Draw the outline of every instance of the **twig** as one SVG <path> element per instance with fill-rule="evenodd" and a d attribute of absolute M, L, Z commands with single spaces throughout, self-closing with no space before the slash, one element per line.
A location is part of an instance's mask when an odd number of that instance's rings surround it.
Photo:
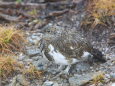
<path fill-rule="evenodd" d="M 49 20 L 45 20 L 47 21 L 43 21 L 45 22 L 41 24 L 36 24 L 34 28 L 35 29 L 40 29 L 47 25 L 50 21 Z"/>
<path fill-rule="evenodd" d="M 0 13 L 0 18 L 4 19 L 8 21 L 11 21 L 16 22 L 20 20 L 20 17 L 14 17 L 4 14 Z"/>
<path fill-rule="evenodd" d="M 114 44 L 115 44 L 115 33 L 111 33 L 109 38 L 108 43 L 109 45 Z"/>
<path fill-rule="evenodd" d="M 23 9 L 23 7 L 32 8 L 45 8 L 46 4 L 42 4 L 32 3 L 23 3 L 9 2 L 1 2 L 0 0 L 0 7 L 3 8 L 10 8 L 8 7 L 14 8 L 18 8 L 22 7 Z"/>
<path fill-rule="evenodd" d="M 62 15 L 70 11 L 67 9 L 66 10 L 60 11 L 55 11 L 48 14 L 49 15 L 44 18 L 48 19 L 51 19 Z"/>

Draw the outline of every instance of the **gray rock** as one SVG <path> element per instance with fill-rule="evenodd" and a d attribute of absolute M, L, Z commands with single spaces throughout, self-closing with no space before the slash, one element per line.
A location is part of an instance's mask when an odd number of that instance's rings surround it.
<path fill-rule="evenodd" d="M 36 66 L 37 69 L 40 70 L 45 70 L 47 65 L 47 64 L 46 60 L 42 58 L 42 59 L 37 60 L 39 61 L 33 61 L 33 65 Z"/>
<path fill-rule="evenodd" d="M 16 84 L 16 78 L 15 76 L 12 80 L 11 84 L 8 86 L 16 86 L 17 82 Z"/>
<path fill-rule="evenodd" d="M 111 75 L 115 74 L 113 73 L 109 74 L 105 74 L 106 78 L 110 78 L 109 79 L 111 78 L 110 74 Z"/>
<path fill-rule="evenodd" d="M 33 44 L 33 39 L 32 41 L 31 37 L 28 37 L 27 39 L 29 43 Z"/>
<path fill-rule="evenodd" d="M 108 83 L 109 82 L 111 77 L 110 78 L 110 74 L 105 74 L 104 81 L 106 83 Z"/>
<path fill-rule="evenodd" d="M 115 83 L 112 83 L 111 86 L 115 86 Z"/>
<path fill-rule="evenodd" d="M 39 45 L 39 40 L 36 39 L 32 39 L 32 44 L 35 45 Z"/>
<path fill-rule="evenodd" d="M 37 83 L 38 84 L 33 83 L 29 86 L 42 86 L 40 85 Z"/>
<path fill-rule="evenodd" d="M 9 85 L 12 86 L 29 86 L 29 82 L 27 81 L 23 75 L 18 75 L 14 77 L 11 84 Z"/>
<path fill-rule="evenodd" d="M 39 60 L 39 56 L 35 56 L 31 58 L 35 61 L 38 61 Z"/>
<path fill-rule="evenodd" d="M 19 83 L 17 83 L 16 86 L 23 86 Z"/>
<path fill-rule="evenodd" d="M 40 33 L 32 33 L 34 34 L 29 34 L 31 35 L 27 38 L 30 43 L 34 45 L 39 45 L 40 41 L 42 37 L 42 34 Z"/>
<path fill-rule="evenodd" d="M 33 61 L 33 63 L 32 61 L 33 65 L 37 67 L 40 63 L 38 62 L 40 61 Z"/>
<path fill-rule="evenodd" d="M 37 56 L 35 55 L 41 54 L 41 51 L 38 49 L 28 49 L 27 51 L 27 55 L 30 57 Z"/>
<path fill-rule="evenodd" d="M 33 62 L 33 60 L 29 58 L 28 58 L 23 61 L 29 63 Z"/>
<path fill-rule="evenodd" d="M 44 83 L 42 86 L 59 86 L 57 82 L 47 81 L 45 82 Z"/>
<path fill-rule="evenodd" d="M 29 81 L 28 83 L 23 75 L 17 75 L 17 80 L 20 84 L 25 86 L 29 84 Z"/>
<path fill-rule="evenodd" d="M 38 0 L 39 3 L 45 2 L 45 0 Z"/>
<path fill-rule="evenodd" d="M 25 59 L 26 57 L 27 56 L 22 53 L 21 52 L 18 58 L 19 61 L 21 61 Z"/>
<path fill-rule="evenodd" d="M 110 77 L 112 81 L 115 81 L 115 73 L 110 73 Z"/>
<path fill-rule="evenodd" d="M 69 80 L 70 86 L 79 86 L 83 85 L 91 80 L 92 80 L 94 75 L 98 75 L 98 73 L 87 73 L 89 74 L 80 75 L 76 74 L 75 76 L 69 78 Z"/>
<path fill-rule="evenodd" d="M 89 70 L 91 66 L 87 63 L 82 63 L 82 62 L 78 64 L 75 66 L 76 71 L 79 72 L 84 72 Z"/>
<path fill-rule="evenodd" d="M 111 82 L 110 82 L 105 85 L 103 86 L 115 86 L 115 83 Z"/>

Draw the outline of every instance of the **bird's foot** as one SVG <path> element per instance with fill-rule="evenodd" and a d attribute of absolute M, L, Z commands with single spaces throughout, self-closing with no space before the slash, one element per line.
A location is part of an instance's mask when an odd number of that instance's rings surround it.
<path fill-rule="evenodd" d="M 70 75 L 70 71 L 69 71 L 71 66 L 67 66 L 67 68 L 59 73 L 54 77 L 52 78 L 56 78 L 62 75 Z"/>
<path fill-rule="evenodd" d="M 69 75 L 70 73 L 70 68 L 71 66 L 70 65 L 66 67 L 65 70 L 61 71 L 60 74 L 64 74 Z"/>
<path fill-rule="evenodd" d="M 62 70 L 62 74 L 64 74 L 69 75 L 70 73 L 70 67 L 68 66 L 63 72 Z"/>
<path fill-rule="evenodd" d="M 57 74 L 57 75 L 52 78 L 53 79 L 55 79 L 61 76 L 61 75 L 65 75 L 63 76 L 68 75 L 69 75 L 69 73 L 65 71 L 63 71 Z"/>

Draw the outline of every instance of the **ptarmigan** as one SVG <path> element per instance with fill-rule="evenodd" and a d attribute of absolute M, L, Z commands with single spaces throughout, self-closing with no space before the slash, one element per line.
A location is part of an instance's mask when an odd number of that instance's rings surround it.
<path fill-rule="evenodd" d="M 102 53 L 97 49 L 93 48 L 93 47 L 85 38 L 81 37 L 81 35 L 79 33 L 75 32 L 64 32 L 66 33 L 61 33 L 63 34 L 59 36 L 51 39 L 45 39 L 44 44 L 45 42 L 43 50 L 44 55 L 48 58 L 48 60 L 54 61 L 57 64 L 62 65 L 60 66 L 67 65 L 67 68 L 63 71 L 66 73 L 68 73 L 71 66 L 71 65 L 81 61 L 92 61 L 93 57 L 95 59 L 99 59 L 97 60 L 104 62 L 106 61 L 103 57 Z"/>

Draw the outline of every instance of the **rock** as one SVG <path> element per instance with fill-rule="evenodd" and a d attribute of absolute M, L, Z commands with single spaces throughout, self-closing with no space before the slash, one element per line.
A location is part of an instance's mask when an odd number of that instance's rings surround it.
<path fill-rule="evenodd" d="M 115 73 L 110 73 L 110 77 L 112 81 L 115 81 Z"/>
<path fill-rule="evenodd" d="M 38 67 L 39 64 L 42 64 L 38 62 L 40 61 L 34 61 L 32 62 L 34 66 Z"/>
<path fill-rule="evenodd" d="M 105 74 L 106 78 L 109 78 L 110 80 L 110 74 Z M 112 72 L 111 74 L 113 74 Z"/>
<path fill-rule="evenodd" d="M 115 83 L 112 83 L 111 86 L 115 86 Z"/>
<path fill-rule="evenodd" d="M 23 86 L 29 85 L 29 83 L 25 78 L 23 75 L 17 75 L 17 80 L 21 85 L 25 85 Z"/>
<path fill-rule="evenodd" d="M 29 86 L 42 86 L 40 85 L 37 83 L 38 84 L 33 83 Z"/>
<path fill-rule="evenodd" d="M 110 80 L 110 74 L 105 74 L 104 82 L 108 83 Z"/>
<path fill-rule="evenodd" d="M 17 83 L 16 86 L 23 86 L 21 84 Z"/>
<path fill-rule="evenodd" d="M 95 84 L 91 84 L 93 85 L 89 85 L 91 86 L 95 86 Z"/>
<path fill-rule="evenodd" d="M 103 86 L 115 86 L 115 83 L 110 82 L 105 85 Z"/>
<path fill-rule="evenodd" d="M 33 45 L 39 45 L 39 40 L 33 39 L 32 42 Z"/>
<path fill-rule="evenodd" d="M 45 0 L 39 0 L 39 2 L 45 2 Z"/>
<path fill-rule="evenodd" d="M 49 81 L 45 81 L 47 82 L 44 82 L 43 86 L 53 86 L 53 82 Z"/>
<path fill-rule="evenodd" d="M 43 70 L 46 69 L 47 63 L 45 59 L 42 58 L 37 61 L 33 61 L 33 65 L 37 67 L 36 68 L 39 70 Z"/>
<path fill-rule="evenodd" d="M 111 33 L 109 39 L 108 40 L 108 44 L 111 45 L 115 45 L 115 33 Z"/>
<path fill-rule="evenodd" d="M 39 60 L 39 56 L 35 56 L 31 58 L 35 61 L 38 61 Z"/>
<path fill-rule="evenodd" d="M 81 72 L 88 71 L 90 68 L 91 67 L 90 64 L 86 63 L 82 63 L 82 62 L 78 64 L 75 66 L 75 68 L 77 72 Z"/>
<path fill-rule="evenodd" d="M 45 69 L 43 64 L 39 64 L 37 68 L 39 70 L 44 70 Z"/>
<path fill-rule="evenodd" d="M 41 51 L 39 49 L 35 48 L 36 49 L 27 49 L 27 50 L 26 54 L 30 57 L 37 56 L 35 55 L 41 54 Z"/>
<path fill-rule="evenodd" d="M 22 53 L 21 52 L 18 58 L 19 61 L 21 61 L 25 59 L 26 57 L 27 56 Z"/>
<path fill-rule="evenodd" d="M 29 64 L 33 62 L 33 60 L 31 59 L 26 59 L 23 61 L 27 63 L 25 64 Z"/>
<path fill-rule="evenodd" d="M 26 80 L 24 76 L 20 74 L 20 75 L 15 76 L 13 79 L 11 84 L 9 85 L 12 86 L 29 86 L 29 82 Z"/>
<path fill-rule="evenodd" d="M 83 76 L 81 75 L 77 75 L 69 78 L 69 82 L 71 86 L 78 86 L 82 85 L 87 82 L 91 80 L 91 75 L 90 74 L 88 75 Z"/>
<path fill-rule="evenodd" d="M 34 34 L 29 34 L 31 35 L 27 38 L 30 43 L 34 45 L 39 45 L 40 41 L 42 37 L 42 34 L 40 33 L 32 33 Z"/>
<path fill-rule="evenodd" d="M 28 59 L 23 60 L 23 63 L 27 69 L 29 66 L 33 61 L 34 60 L 30 59 L 26 58 Z"/>
<path fill-rule="evenodd" d="M 55 2 L 62 1 L 66 1 L 64 0 L 45 0 L 45 2 Z"/>
<path fill-rule="evenodd" d="M 12 80 L 11 84 L 9 85 L 12 86 L 16 86 L 17 81 L 16 83 L 16 78 L 15 76 Z"/>
<path fill-rule="evenodd" d="M 58 83 L 50 81 L 48 81 L 44 82 L 45 83 L 41 86 L 59 86 Z"/>
<path fill-rule="evenodd" d="M 77 74 L 72 77 L 69 78 L 69 80 L 70 86 L 79 86 L 83 85 L 84 86 L 84 84 L 85 84 L 91 80 L 92 80 L 94 75 L 98 75 L 100 73 L 97 72 L 93 72 L 95 73 L 88 73 L 83 75 L 79 75 Z"/>

